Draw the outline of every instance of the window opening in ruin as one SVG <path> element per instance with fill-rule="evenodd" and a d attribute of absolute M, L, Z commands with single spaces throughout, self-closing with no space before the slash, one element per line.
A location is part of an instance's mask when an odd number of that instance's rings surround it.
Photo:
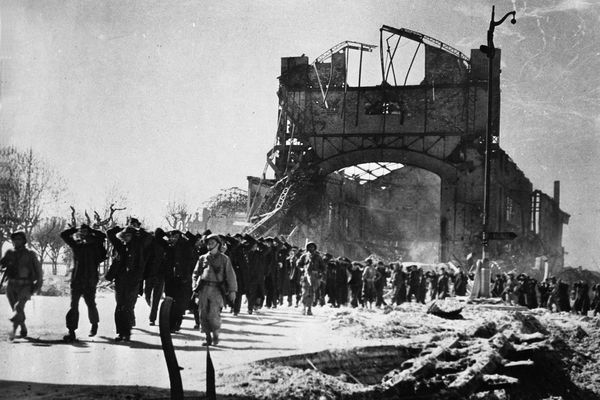
<path fill-rule="evenodd" d="M 506 199 L 505 213 L 507 222 L 511 222 L 514 216 L 514 202 L 512 198 L 508 197 Z"/>
<path fill-rule="evenodd" d="M 534 234 L 539 234 L 540 228 L 539 230 L 540 207 L 540 191 L 533 191 L 531 198 L 531 224 L 530 229 Z"/>
<path fill-rule="evenodd" d="M 404 115 L 406 110 L 406 106 L 403 101 L 384 101 L 379 100 L 372 102 L 365 102 L 365 114 L 368 115 L 401 115 L 400 125 L 403 125 L 404 121 Z"/>
<path fill-rule="evenodd" d="M 425 169 L 402 164 L 382 162 L 364 163 L 338 170 L 328 181 L 332 187 L 326 190 L 328 194 L 327 202 L 333 202 L 335 207 L 339 207 L 340 222 L 332 222 L 331 231 L 321 233 L 326 237 L 339 237 L 339 246 L 351 246 L 355 255 L 364 254 L 360 248 L 386 256 L 401 255 L 407 260 L 423 262 L 439 262 L 441 243 L 441 178 L 434 173 Z M 327 203 L 324 204 L 321 220 L 326 221 L 323 225 L 327 226 Z M 338 194 L 342 190 L 344 195 Z"/>
<path fill-rule="evenodd" d="M 420 43 L 414 41 L 394 34 L 384 36 L 382 52 L 382 60 L 383 69 L 379 77 L 380 80 L 394 86 L 416 85 L 420 85 L 424 79 L 425 75 L 425 47 Z"/>

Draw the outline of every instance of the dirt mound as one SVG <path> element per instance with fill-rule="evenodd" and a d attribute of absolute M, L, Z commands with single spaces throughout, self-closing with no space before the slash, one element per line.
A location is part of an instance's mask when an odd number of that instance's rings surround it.
<path fill-rule="evenodd" d="M 364 392 L 364 388 L 359 384 L 346 382 L 343 376 L 338 377 L 322 373 L 313 369 L 302 369 L 288 366 L 252 365 L 232 375 L 226 377 L 227 389 L 234 389 L 235 393 L 249 398 L 270 400 L 305 399 L 328 400 L 342 398 L 356 398 L 359 393 Z M 221 392 L 222 385 L 217 387 L 217 391 Z M 363 397 L 373 399 L 375 397 Z"/>
<path fill-rule="evenodd" d="M 426 313 L 427 305 L 407 304 L 382 310 L 353 309 L 336 312 L 329 320 L 330 326 L 341 334 L 352 334 L 367 338 L 412 338 L 421 334 L 421 340 L 403 341 L 404 345 L 376 346 L 334 350 L 273 359 L 253 364 L 241 371 L 220 377 L 222 392 L 259 399 L 402 399 L 406 398 L 445 399 L 600 399 L 600 334 L 596 333 L 600 325 L 600 320 L 564 314 L 552 314 L 544 310 L 525 311 L 503 307 L 487 308 L 471 305 L 464 308 L 465 319 L 452 321 Z"/>
<path fill-rule="evenodd" d="M 399 338 L 408 338 L 417 335 L 439 333 L 452 330 L 445 326 L 444 319 L 434 315 L 426 313 L 428 306 L 415 303 L 406 303 L 399 306 L 389 307 L 385 311 L 364 309 L 354 309 L 339 311 L 330 317 L 329 322 L 332 329 L 345 329 L 363 338 L 376 339 Z"/>

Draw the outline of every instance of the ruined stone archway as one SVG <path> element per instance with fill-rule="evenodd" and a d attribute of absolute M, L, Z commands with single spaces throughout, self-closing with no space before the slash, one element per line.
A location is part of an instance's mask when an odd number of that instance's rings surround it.
<path fill-rule="evenodd" d="M 452 188 L 458 177 L 459 172 L 454 166 L 422 153 L 395 149 L 362 149 L 338 154 L 318 164 L 319 176 L 329 176 L 348 167 L 373 163 L 399 163 L 406 167 L 401 171 L 391 171 L 386 175 L 364 185 L 360 196 L 355 189 L 333 188 L 329 186 L 343 185 L 338 179 L 328 179 L 321 193 L 336 193 L 327 200 L 328 206 L 340 221 L 333 223 L 325 212 L 319 220 L 327 220 L 327 227 L 321 230 L 306 232 L 307 236 L 311 234 L 318 236 L 329 251 L 342 252 L 349 256 L 360 257 L 375 253 L 390 259 L 403 259 L 407 261 L 439 262 L 449 255 L 441 253 L 448 249 L 447 237 L 449 210 L 453 210 L 453 204 L 447 204 L 455 197 L 447 189 Z M 424 180 L 429 184 L 429 189 L 415 182 Z M 349 196 L 354 204 L 347 203 L 345 196 Z M 355 216 L 348 215 L 353 208 Z M 435 178 L 427 178 L 427 174 L 432 174 Z M 298 220 L 290 225 L 298 226 Z M 353 182 L 346 182 L 347 187 Z M 406 171 L 411 170 L 410 176 Z"/>
<path fill-rule="evenodd" d="M 373 162 L 392 162 L 415 167 L 423 169 L 436 174 L 443 180 L 455 183 L 458 177 L 459 172 L 453 165 L 422 153 L 412 151 L 393 149 L 361 149 L 348 152 L 340 153 L 333 157 L 318 163 L 319 173 L 325 175 L 349 166 Z"/>
<path fill-rule="evenodd" d="M 430 171 L 441 177 L 440 226 L 440 261 L 465 260 L 467 254 L 479 252 L 481 244 L 483 189 L 483 153 L 481 143 L 486 134 L 487 121 L 491 120 L 492 154 L 489 230 L 496 232 L 510 231 L 519 235 L 538 234 L 536 220 L 546 218 L 552 225 L 545 237 L 561 253 L 562 225 L 569 217 L 558 209 L 558 201 L 532 199 L 533 185 L 499 145 L 500 105 L 500 49 L 497 53 L 489 75 L 487 57 L 478 49 L 471 50 L 470 57 L 436 39 L 409 29 L 384 26 L 380 29 L 380 46 L 345 41 L 317 57 L 311 65 L 307 56 L 282 58 L 278 92 L 279 104 L 276 143 L 268 153 L 267 162 L 276 177 L 270 180 L 249 177 L 249 226 L 245 231 L 258 236 L 270 233 L 289 235 L 296 228 L 292 225 L 285 226 L 286 221 L 297 212 L 297 205 L 306 206 L 323 188 L 310 188 L 317 181 L 344 167 L 371 162 L 396 162 Z M 372 51 L 379 46 L 382 83 L 368 86 L 361 85 L 362 57 Z M 419 48 L 424 52 L 422 78 L 406 82 Z M 495 242 L 490 247 L 491 255 L 511 260 L 514 252 L 509 243 Z M 356 85 L 349 78 L 351 74 L 350 51 L 359 51 L 358 81 Z M 404 54 L 399 40 L 417 42 L 415 54 Z M 405 58 L 408 69 L 406 78 L 397 75 L 397 58 Z M 492 78 L 493 93 L 491 113 L 488 117 L 488 76 Z M 542 217 L 542 207 L 549 211 Z"/>

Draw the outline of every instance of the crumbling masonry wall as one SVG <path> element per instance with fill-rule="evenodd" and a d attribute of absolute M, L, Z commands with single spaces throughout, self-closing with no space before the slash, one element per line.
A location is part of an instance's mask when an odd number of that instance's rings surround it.
<path fill-rule="evenodd" d="M 346 55 L 343 51 L 334 54 L 325 62 L 308 63 L 307 56 L 282 58 L 279 95 L 281 109 L 276 144 L 269 154 L 276 180 L 302 172 L 318 189 L 310 193 L 301 204 L 290 209 L 287 216 L 272 227 L 271 232 L 289 234 L 302 229 L 315 235 L 311 239 L 325 243 L 333 237 L 344 242 L 341 248 L 356 246 L 356 240 L 345 239 L 342 233 L 324 233 L 323 218 L 336 214 L 328 211 L 324 214 L 307 215 L 308 205 L 324 203 L 315 197 L 324 197 L 331 188 L 322 186 L 326 178 L 342 168 L 370 162 L 394 162 L 429 171 L 439 176 L 439 241 L 438 260 L 444 262 L 456 258 L 461 259 L 468 253 L 480 251 L 481 223 L 483 196 L 483 142 L 487 121 L 487 58 L 478 50 L 472 50 L 469 63 L 442 49 L 425 44 L 425 68 L 423 81 L 417 85 L 395 86 L 385 82 L 377 86 L 350 87 L 347 83 Z M 553 238 L 543 249 L 534 244 L 540 233 L 532 231 L 532 201 L 533 185 L 496 143 L 492 153 L 490 225 L 492 232 L 516 232 L 522 240 L 515 242 L 492 242 L 491 256 L 510 259 L 512 252 L 562 254 L 560 240 L 562 225 L 568 218 L 548 196 L 539 201 L 552 204 L 546 208 L 554 211 L 538 213 L 553 233 Z M 493 137 L 498 138 L 500 105 L 500 50 L 494 60 L 492 75 L 495 96 L 492 101 Z M 395 243 L 399 241 L 394 230 L 382 230 L 362 241 L 372 243 Z M 388 254 L 394 254 L 398 246 L 389 245 Z M 252 186 L 249 193 L 253 197 Z"/>

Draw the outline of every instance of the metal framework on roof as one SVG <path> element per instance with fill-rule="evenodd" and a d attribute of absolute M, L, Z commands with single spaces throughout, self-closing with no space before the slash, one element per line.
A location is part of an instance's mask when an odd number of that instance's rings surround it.
<path fill-rule="evenodd" d="M 388 162 L 375 162 L 373 163 L 368 163 L 356 165 L 342 169 L 340 172 L 350 178 L 358 180 L 362 184 L 377 179 L 405 166 L 403 164 Z"/>
<path fill-rule="evenodd" d="M 413 55 L 402 85 L 406 85 L 409 75 L 418 52 L 422 44 L 440 49 L 454 56 L 465 63 L 470 67 L 470 60 L 465 54 L 435 38 L 406 28 L 396 28 L 384 25 L 380 29 L 380 58 L 382 77 L 382 82 L 387 82 L 389 76 L 391 71 L 395 87 L 398 86 L 393 61 L 402 37 L 415 41 L 418 45 Z M 384 51 L 384 32 L 390 33 L 385 39 L 386 47 Z M 392 42 L 396 38 L 395 44 Z"/>
<path fill-rule="evenodd" d="M 352 41 L 343 41 L 334 46 L 323 53 L 314 60 L 313 64 L 322 63 L 328 59 L 333 55 L 341 51 L 353 50 L 357 50 L 371 52 L 378 46 Z"/>
<path fill-rule="evenodd" d="M 470 59 L 463 53 L 439 40 L 425 34 L 405 28 L 396 28 L 385 25 L 384 24 L 380 30 L 382 36 L 384 31 L 398 36 L 407 38 L 420 43 L 441 49 L 469 64 L 470 64 Z"/>

